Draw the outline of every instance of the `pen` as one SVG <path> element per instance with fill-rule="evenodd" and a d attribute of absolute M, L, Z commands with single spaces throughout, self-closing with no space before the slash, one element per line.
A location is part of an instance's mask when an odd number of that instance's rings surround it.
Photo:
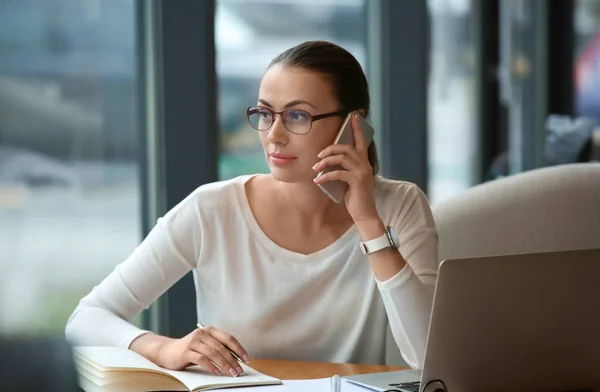
<path fill-rule="evenodd" d="M 228 347 L 225 345 L 224 345 L 225 347 L 232 355 L 238 362 L 243 363 L 243 361 L 239 358 L 237 354 Z M 197 327 L 201 329 L 204 329 L 204 327 L 202 324 L 198 323 L 197 322 Z"/>

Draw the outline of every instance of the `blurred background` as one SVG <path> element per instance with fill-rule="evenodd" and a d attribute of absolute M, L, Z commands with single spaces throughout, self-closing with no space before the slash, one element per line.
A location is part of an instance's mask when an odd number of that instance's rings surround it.
<path fill-rule="evenodd" d="M 282 51 L 308 39 L 330 40 L 344 46 L 358 58 L 368 75 L 373 96 L 373 118 L 381 153 L 383 174 L 419 183 L 434 205 L 482 182 L 545 165 L 546 117 L 551 114 L 588 117 L 600 123 L 600 0 L 401 0 L 176 0 L 0 0 L 0 330 L 37 335 L 60 334 L 76 303 L 132 252 L 158 217 L 201 183 L 267 170 L 256 132 L 246 123 L 245 108 L 255 103 L 259 82 L 270 60 Z M 152 319 L 143 315 L 137 322 L 150 323 Z"/>

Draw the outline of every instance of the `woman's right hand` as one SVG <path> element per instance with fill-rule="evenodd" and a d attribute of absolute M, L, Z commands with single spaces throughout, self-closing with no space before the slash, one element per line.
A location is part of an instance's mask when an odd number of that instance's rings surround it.
<path fill-rule="evenodd" d="M 191 365 L 198 365 L 217 376 L 224 373 L 234 377 L 243 374 L 243 370 L 238 362 L 229 351 L 227 346 L 240 358 L 248 364 L 249 360 L 247 352 L 235 338 L 229 334 L 212 327 L 208 326 L 202 329 L 196 329 L 186 336 L 180 339 L 172 339 L 150 334 L 142 335 L 132 343 L 131 349 L 143 355 L 143 351 L 147 352 L 146 348 L 153 345 L 152 340 L 156 343 L 153 361 L 160 366 L 173 370 L 182 370 Z"/>

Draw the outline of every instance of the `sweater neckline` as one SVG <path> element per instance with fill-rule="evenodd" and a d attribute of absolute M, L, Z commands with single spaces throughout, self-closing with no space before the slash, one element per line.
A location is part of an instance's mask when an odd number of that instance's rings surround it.
<path fill-rule="evenodd" d="M 291 260 L 303 262 L 316 261 L 321 261 L 328 258 L 354 243 L 358 247 L 359 241 L 358 232 L 354 224 L 332 243 L 324 248 L 309 254 L 305 254 L 293 251 L 283 247 L 272 240 L 261 228 L 250 206 L 247 195 L 245 186 L 248 181 L 259 174 L 248 175 L 240 176 L 236 182 L 236 194 L 240 208 L 247 224 L 250 230 L 255 237 L 264 247 L 270 251 L 273 256 L 283 256 L 287 260 Z"/>

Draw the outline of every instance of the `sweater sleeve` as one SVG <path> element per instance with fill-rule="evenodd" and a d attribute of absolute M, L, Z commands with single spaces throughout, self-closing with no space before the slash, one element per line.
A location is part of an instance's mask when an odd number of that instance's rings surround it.
<path fill-rule="evenodd" d="M 413 368 L 422 369 L 423 363 L 438 267 L 438 255 L 437 251 L 438 239 L 434 221 L 429 203 L 425 195 L 416 185 L 412 185 L 405 196 L 406 206 L 391 223 L 398 232 L 400 245 L 399 250 L 407 264 L 398 274 L 383 282 L 376 281 L 385 306 L 393 336 L 407 364 Z"/>
<path fill-rule="evenodd" d="M 129 322 L 132 318 L 146 308 L 196 265 L 200 249 L 200 218 L 197 204 L 189 197 L 158 220 L 153 229 L 129 257 L 118 265 L 109 275 L 81 300 L 68 321 L 65 332 L 68 341 L 75 345 L 114 346 L 128 348 L 133 340 L 148 331 L 141 330 Z"/>

